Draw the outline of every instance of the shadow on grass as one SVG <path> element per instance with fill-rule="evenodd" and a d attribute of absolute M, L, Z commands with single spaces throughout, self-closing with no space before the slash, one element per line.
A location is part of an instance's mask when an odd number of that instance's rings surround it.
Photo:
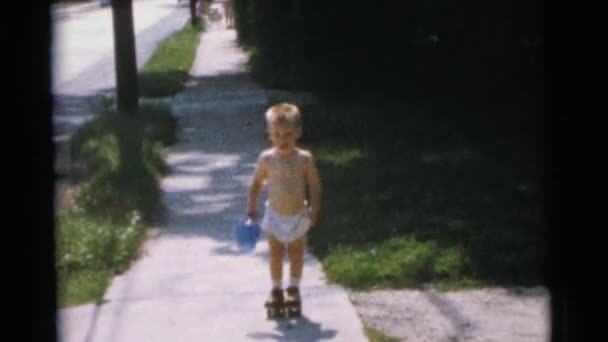
<path fill-rule="evenodd" d="M 321 228 L 311 233 L 311 244 L 315 253 L 323 260 L 335 251 L 337 246 L 350 246 L 365 256 L 361 261 L 381 265 L 384 261 L 366 253 L 393 239 L 412 236 L 421 243 L 432 242 L 437 244 L 439 251 L 455 248 L 464 250 L 461 263 L 447 258 L 446 273 L 418 281 L 443 281 L 450 273 L 450 262 L 457 264 L 451 276 L 475 279 L 485 285 L 538 285 L 541 281 L 544 252 L 542 210 L 541 167 L 538 114 L 529 108 L 522 112 L 501 108 L 454 106 L 415 106 L 411 104 L 375 105 L 357 104 L 305 108 L 306 127 L 303 142 L 316 151 L 324 184 L 324 215 Z M 376 279 L 376 284 L 384 284 L 384 280 Z M 403 258 L 409 257 L 404 250 Z"/>
<path fill-rule="evenodd" d="M 179 70 L 172 70 L 174 71 L 158 72 L 142 72 L 138 75 L 140 96 L 145 97 L 169 97 L 174 95 L 183 89 L 189 77 L 189 73 Z"/>

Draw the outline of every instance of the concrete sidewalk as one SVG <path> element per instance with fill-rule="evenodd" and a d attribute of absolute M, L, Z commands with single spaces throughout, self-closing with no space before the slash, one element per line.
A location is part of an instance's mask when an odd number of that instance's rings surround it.
<path fill-rule="evenodd" d="M 244 220 L 247 189 L 258 153 L 269 145 L 264 138 L 263 112 L 267 101 L 264 90 L 252 82 L 245 68 L 245 57 L 235 44 L 235 30 L 213 29 L 202 35 L 192 73 L 191 86 L 172 100 L 172 108 L 179 121 L 179 142 L 171 148 L 167 160 L 171 171 L 163 181 L 164 200 L 168 213 L 165 226 L 155 228 L 156 234 L 145 243 L 142 256 L 128 271 L 114 279 L 105 296 L 105 303 L 99 306 L 87 305 L 61 310 L 58 316 L 60 340 L 72 342 L 122 342 L 157 341 L 161 342 L 238 341 L 366 341 L 361 322 L 344 289 L 326 283 L 320 263 L 310 254 L 306 255 L 301 289 L 304 316 L 296 320 L 268 321 L 263 305 L 270 289 L 267 244 L 262 240 L 251 254 L 239 254 L 232 238 L 233 227 Z"/>

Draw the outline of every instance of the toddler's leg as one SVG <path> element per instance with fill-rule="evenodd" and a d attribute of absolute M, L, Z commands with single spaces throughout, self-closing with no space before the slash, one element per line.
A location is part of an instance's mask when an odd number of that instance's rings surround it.
<path fill-rule="evenodd" d="M 306 243 L 306 235 L 296 239 L 288 244 L 287 251 L 289 259 L 290 267 L 290 272 L 291 280 L 299 281 L 302 275 L 303 265 L 303 261 L 304 251 Z M 297 284 L 289 284 L 293 285 L 297 286 Z"/>
<path fill-rule="evenodd" d="M 268 240 L 270 256 L 270 270 L 271 278 L 275 287 L 277 283 L 280 284 L 282 280 L 282 275 L 283 261 L 285 253 L 285 248 L 284 244 L 279 241 L 272 235 L 268 233 Z"/>
<path fill-rule="evenodd" d="M 301 316 L 301 302 L 299 290 L 299 283 L 302 275 L 303 267 L 303 259 L 306 240 L 306 235 L 305 235 L 289 243 L 287 247 L 287 251 L 290 263 L 290 275 L 289 284 L 286 291 L 287 295 L 285 302 L 286 314 L 288 318 Z"/>

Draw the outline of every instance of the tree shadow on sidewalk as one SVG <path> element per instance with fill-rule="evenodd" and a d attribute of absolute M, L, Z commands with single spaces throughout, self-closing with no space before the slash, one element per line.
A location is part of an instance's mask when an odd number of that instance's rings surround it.
<path fill-rule="evenodd" d="M 166 161 L 171 172 L 162 180 L 163 199 L 169 214 L 157 238 L 165 236 L 200 237 L 211 238 L 221 244 L 210 252 L 219 255 L 244 255 L 236 247 L 233 233 L 236 226 L 246 221 L 246 208 L 248 188 L 259 153 L 270 146 L 266 138 L 264 112 L 268 103 L 264 90 L 253 83 L 246 72 L 226 72 L 218 75 L 189 78 L 189 87 L 174 97 L 172 107 L 180 130 L 178 143 L 171 147 Z M 247 254 L 266 259 L 268 255 L 260 250 Z M 262 215 L 265 190 L 259 198 L 258 208 Z"/>

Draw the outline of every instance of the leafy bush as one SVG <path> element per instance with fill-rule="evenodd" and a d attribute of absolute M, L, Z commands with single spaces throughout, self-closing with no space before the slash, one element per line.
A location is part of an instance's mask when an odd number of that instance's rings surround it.
<path fill-rule="evenodd" d="M 270 87 L 310 89 L 328 94 L 358 97 L 371 89 L 400 98 L 432 97 L 437 94 L 459 98 L 465 96 L 476 101 L 486 96 L 509 101 L 530 92 L 538 95 L 542 45 L 538 16 L 540 7 L 538 2 L 520 0 L 490 4 L 483 1 L 474 1 L 458 5 L 452 1 L 394 1 L 370 8 L 368 1 L 276 0 L 258 1 L 234 0 L 236 23 L 239 43 L 257 52 L 250 63 L 253 76 L 261 84 Z"/>
<path fill-rule="evenodd" d="M 76 201 L 87 213 L 108 219 L 112 222 L 125 222 L 132 211 L 141 212 L 145 223 L 157 218 L 154 213 L 161 213 L 158 179 L 166 170 L 164 163 L 165 146 L 174 142 L 177 123 L 168 110 L 161 107 L 146 106 L 134 117 L 120 116 L 108 111 L 103 113 L 81 128 L 74 136 L 72 142 L 72 153 L 74 160 L 83 164 L 86 179 Z"/>

